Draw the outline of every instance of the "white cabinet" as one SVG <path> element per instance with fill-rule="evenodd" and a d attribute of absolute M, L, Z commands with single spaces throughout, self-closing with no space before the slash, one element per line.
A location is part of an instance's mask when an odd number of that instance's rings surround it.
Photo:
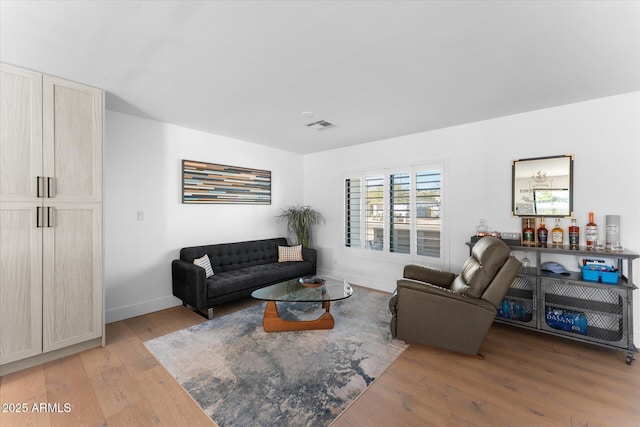
<path fill-rule="evenodd" d="M 0 365 L 42 353 L 42 245 L 43 233 L 36 223 L 37 207 L 27 202 L 16 202 L 6 203 L 0 202 Z"/>
<path fill-rule="evenodd" d="M 56 249 L 43 251 L 43 352 L 51 351 L 102 336 L 102 270 L 101 207 L 94 203 L 55 203 L 47 220 L 52 225 L 44 229 L 44 247 Z"/>
<path fill-rule="evenodd" d="M 43 81 L 43 162 L 44 190 L 49 197 L 58 201 L 100 202 L 102 198 L 102 135 L 103 101 L 102 90 L 44 75 Z"/>
<path fill-rule="evenodd" d="M 1 64 L 0 159 L 0 296 L 0 374 L 5 373 L 100 344 L 103 336 L 102 243 L 102 152 L 104 95 L 102 90 L 42 74 Z"/>
<path fill-rule="evenodd" d="M 42 74 L 4 65 L 0 67 L 0 201 L 35 201 L 38 193 L 37 186 L 38 176 L 42 176 Z"/>

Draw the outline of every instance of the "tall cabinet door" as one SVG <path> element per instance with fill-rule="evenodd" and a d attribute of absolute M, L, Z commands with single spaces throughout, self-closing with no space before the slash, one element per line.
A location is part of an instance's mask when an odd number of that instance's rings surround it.
<path fill-rule="evenodd" d="M 42 175 L 42 74 L 36 73 L 0 63 L 0 201 L 25 201 L 36 200 L 38 177 Z"/>
<path fill-rule="evenodd" d="M 13 202 L 9 203 L 0 203 L 0 365 L 42 353 L 42 348 L 42 228 L 37 228 L 38 216 L 42 208 L 27 202 Z"/>
<path fill-rule="evenodd" d="M 43 81 L 44 174 L 47 178 L 47 196 L 58 201 L 88 201 L 99 202 L 102 198 L 102 146 L 103 124 L 103 90 L 45 75 Z"/>
<path fill-rule="evenodd" d="M 46 225 L 44 229 L 43 282 L 43 348 L 45 352 L 61 348 L 102 336 L 102 256 L 101 205 L 94 203 L 47 203 L 43 220 Z"/>

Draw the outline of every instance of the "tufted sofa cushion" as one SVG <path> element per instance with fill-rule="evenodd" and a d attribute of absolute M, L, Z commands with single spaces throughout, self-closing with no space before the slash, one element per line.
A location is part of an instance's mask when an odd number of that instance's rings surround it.
<path fill-rule="evenodd" d="M 486 236 L 479 240 L 474 246 L 472 250 L 472 255 L 466 262 L 461 273 L 453 282 L 450 289 L 455 293 L 467 295 L 480 298 L 487 287 L 498 271 L 510 254 L 510 250 L 508 246 L 499 239 L 490 236 Z"/>
<path fill-rule="evenodd" d="M 293 262 L 287 262 L 285 263 L 274 263 L 258 265 L 234 271 L 229 271 L 214 275 L 206 280 L 208 298 L 215 298 L 223 295 L 230 294 L 240 289 L 252 289 L 256 288 L 256 284 L 269 283 L 274 283 L 281 279 L 283 275 L 290 276 L 302 276 L 309 273 L 309 267 L 307 263 Z"/>
<path fill-rule="evenodd" d="M 237 270 L 259 265 L 278 262 L 278 246 L 287 246 L 287 242 L 285 238 L 268 239 L 222 244 L 209 245 L 185 248 L 181 249 L 180 254 L 181 259 L 188 262 L 193 262 L 193 259 L 199 258 L 206 254 L 209 256 L 214 273 L 217 274 L 229 271 Z"/>

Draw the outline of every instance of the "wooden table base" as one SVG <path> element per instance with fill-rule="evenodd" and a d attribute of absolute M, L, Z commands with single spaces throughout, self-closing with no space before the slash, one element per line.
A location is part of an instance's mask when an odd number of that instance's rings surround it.
<path fill-rule="evenodd" d="M 289 331 L 304 330 L 333 329 L 334 325 L 334 317 L 329 313 L 330 306 L 330 302 L 326 301 L 322 303 L 322 307 L 325 308 L 325 312 L 317 320 L 301 321 L 291 321 L 282 319 L 279 315 L 275 301 L 267 301 L 264 313 L 263 322 L 263 327 L 266 332 Z"/>

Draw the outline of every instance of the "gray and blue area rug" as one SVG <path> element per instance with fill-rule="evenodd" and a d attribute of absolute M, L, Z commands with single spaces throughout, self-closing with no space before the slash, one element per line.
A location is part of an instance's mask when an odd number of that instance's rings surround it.
<path fill-rule="evenodd" d="M 264 303 L 216 319 L 145 342 L 147 347 L 203 409 L 220 427 L 275 426 L 327 426 L 381 374 L 408 346 L 402 341 L 392 339 L 389 329 L 388 295 L 356 287 L 350 299 L 332 303 L 331 312 L 335 319 L 335 327 L 331 330 L 302 331 L 265 333 L 262 326 Z M 282 318 L 315 319 L 323 312 L 319 304 L 291 303 L 278 303 L 278 309 Z"/>

